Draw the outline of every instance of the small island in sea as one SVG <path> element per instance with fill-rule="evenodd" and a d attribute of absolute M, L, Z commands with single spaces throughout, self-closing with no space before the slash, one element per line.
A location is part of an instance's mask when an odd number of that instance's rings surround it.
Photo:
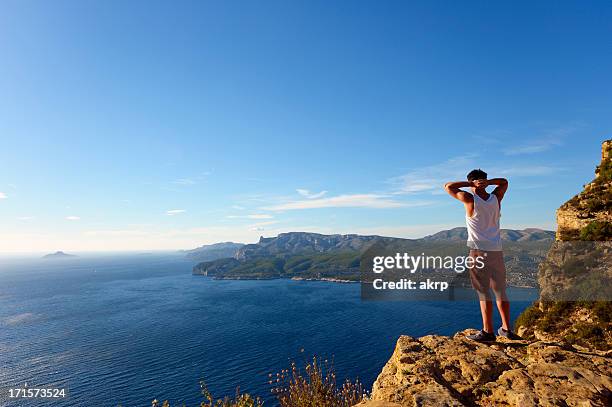
<path fill-rule="evenodd" d="M 52 259 L 69 258 L 78 257 L 75 255 L 69 254 L 62 251 L 55 251 L 57 252 L 47 254 L 42 257 L 42 258 L 47 259 Z"/>

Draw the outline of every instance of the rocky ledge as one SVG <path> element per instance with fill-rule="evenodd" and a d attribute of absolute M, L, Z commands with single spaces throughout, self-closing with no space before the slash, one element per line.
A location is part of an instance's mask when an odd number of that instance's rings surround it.
<path fill-rule="evenodd" d="M 464 338 L 475 330 L 466 330 L 451 337 L 432 335 L 416 338 L 404 335 L 399 338 L 393 354 L 374 383 L 370 399 L 356 405 L 361 407 L 448 406 L 608 406 L 612 405 L 612 368 L 610 352 L 592 351 L 562 342 L 530 341 L 506 341 L 502 338 L 491 344 L 479 344 Z"/>

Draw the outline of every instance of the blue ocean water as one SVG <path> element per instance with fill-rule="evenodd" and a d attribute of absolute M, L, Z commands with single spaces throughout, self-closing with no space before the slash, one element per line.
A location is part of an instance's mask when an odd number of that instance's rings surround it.
<path fill-rule="evenodd" d="M 204 379 L 215 397 L 234 394 L 236 388 L 262 396 L 268 405 L 275 405 L 268 383 L 268 374 L 289 367 L 291 360 L 300 365 L 314 354 L 333 360 L 338 377 L 359 378 L 369 388 L 388 359 L 399 335 L 451 334 L 466 327 L 479 327 L 480 318 L 476 304 L 468 302 L 361 302 L 359 284 L 281 280 L 259 281 L 219 281 L 191 274 L 192 263 L 177 255 L 163 254 L 95 255 L 59 260 L 24 258 L 0 258 L 0 405 L 37 406 L 150 406 L 153 399 L 168 399 L 174 404 L 199 405 L 199 379 Z M 31 386 L 67 387 L 70 397 L 59 401 L 21 400 L 17 402 L 8 399 L 6 388 L 22 385 L 26 382 Z M 513 303 L 512 313 L 515 318 L 530 302 Z M 522 290 L 531 299 L 537 296 L 536 290 Z"/>

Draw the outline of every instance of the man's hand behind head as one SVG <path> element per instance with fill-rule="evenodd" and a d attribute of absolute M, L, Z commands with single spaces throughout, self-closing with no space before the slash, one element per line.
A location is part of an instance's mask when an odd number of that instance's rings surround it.
<path fill-rule="evenodd" d="M 472 182 L 474 188 L 479 189 L 484 189 L 489 185 L 487 179 L 477 179 Z"/>

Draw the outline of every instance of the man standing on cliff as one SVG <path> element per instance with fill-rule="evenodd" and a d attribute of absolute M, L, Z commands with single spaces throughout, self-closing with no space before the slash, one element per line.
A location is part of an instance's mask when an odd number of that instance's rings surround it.
<path fill-rule="evenodd" d="M 501 202 L 508 187 L 508 181 L 503 178 L 487 179 L 487 174 L 479 168 L 470 172 L 467 176 L 467 181 L 451 182 L 445 184 L 445 189 L 449 195 L 463 203 L 466 211 L 466 220 L 468 236 L 467 244 L 470 249 L 469 256 L 473 258 L 481 257 L 485 265 L 481 268 L 473 267 L 469 271 L 472 284 L 479 295 L 483 329 L 476 334 L 466 336 L 471 340 L 482 342 L 495 341 L 493 322 L 493 307 L 490 292 L 492 288 L 496 298 L 496 303 L 502 319 L 502 326 L 497 330 L 498 335 L 511 339 L 519 339 L 511 330 L 510 319 L 510 306 L 506 294 L 506 273 L 503 256 L 500 233 L 500 216 Z M 486 188 L 492 185 L 497 186 L 492 193 L 487 193 Z M 472 193 L 462 190 L 462 188 L 471 188 Z"/>

